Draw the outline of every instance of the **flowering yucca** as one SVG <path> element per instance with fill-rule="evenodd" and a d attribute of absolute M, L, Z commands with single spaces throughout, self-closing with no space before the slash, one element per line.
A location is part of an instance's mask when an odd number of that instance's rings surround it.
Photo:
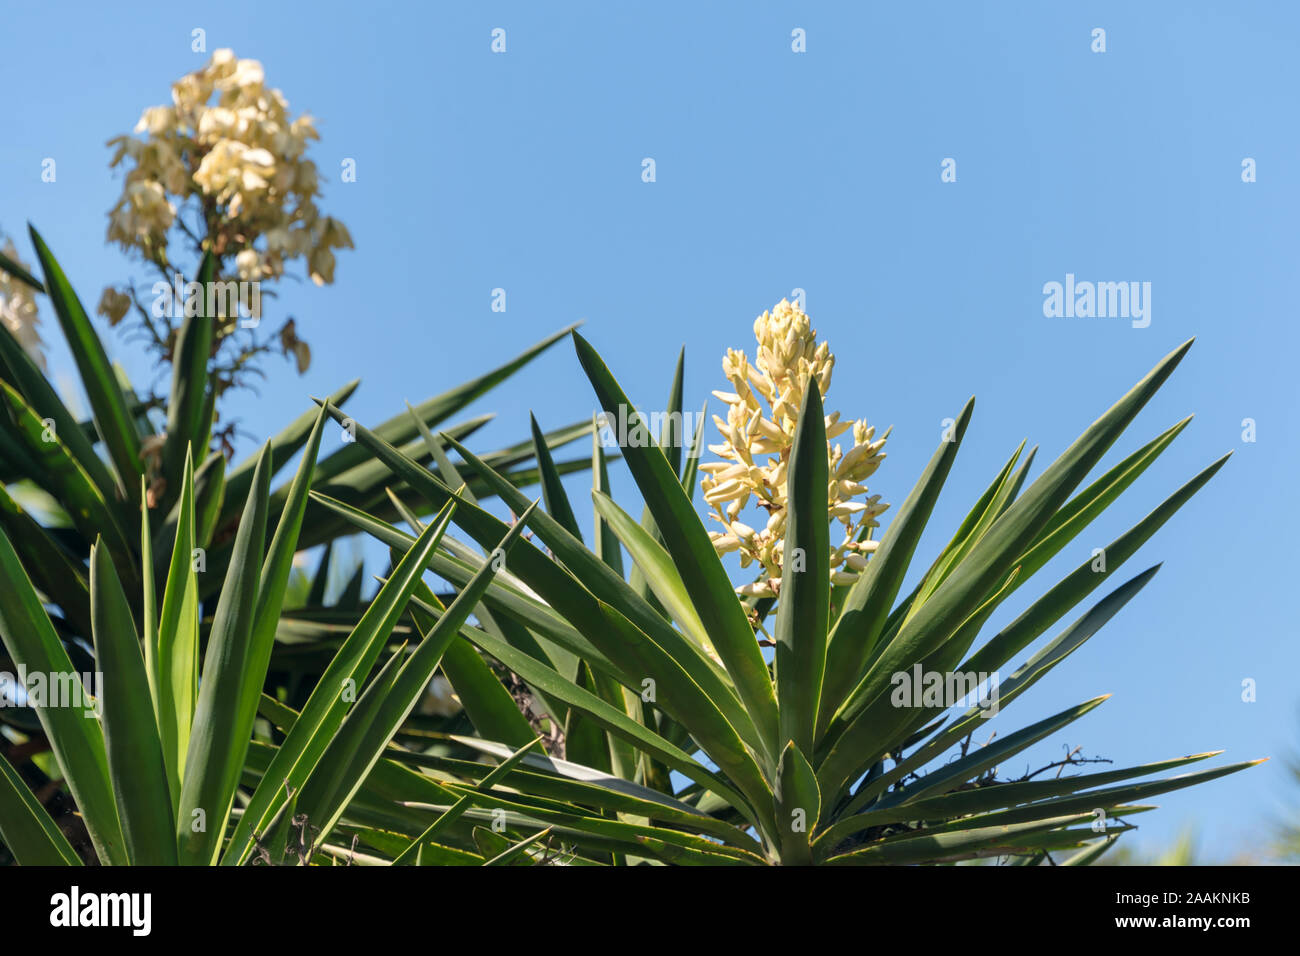
<path fill-rule="evenodd" d="M 40 323 L 37 307 L 31 288 L 0 267 L 0 321 L 43 371 L 46 367 L 43 344 L 37 327 Z M 12 240 L 6 238 L 3 248 L 4 257 L 26 271 L 29 266 L 20 259 Z"/>
<path fill-rule="evenodd" d="M 315 164 L 304 156 L 310 140 L 319 138 L 312 118 L 305 114 L 291 120 L 287 101 L 279 90 L 265 86 L 263 68 L 257 60 L 237 59 L 230 49 L 216 51 L 207 65 L 172 84 L 172 104 L 146 108 L 134 131 L 144 137 L 118 136 L 108 142 L 116 147 L 111 166 L 132 160 L 121 198 L 111 212 L 108 239 L 161 264 L 166 262 L 166 234 L 179 217 L 179 206 L 192 197 L 197 198 L 203 220 L 204 246 L 220 257 L 233 256 L 240 279 L 249 281 L 282 276 L 287 259 L 305 257 L 311 279 L 319 285 L 333 282 L 336 248 L 352 248 L 351 236 L 341 222 L 318 212 L 319 183 Z"/>
<path fill-rule="evenodd" d="M 826 342 L 818 344 L 807 314 L 784 299 L 770 312 L 764 312 L 753 324 L 759 350 L 752 366 L 743 350 L 728 350 L 722 368 L 735 391 L 712 393 L 728 405 L 727 418 L 713 417 L 724 440 L 708 449 L 725 460 L 702 464 L 704 498 L 725 530 L 709 533 L 718 554 L 739 551 L 742 568 L 758 563 L 765 576 L 737 590 L 756 596 L 777 596 L 781 585 L 784 535 L 787 521 L 788 472 L 799 412 L 809 380 L 815 380 L 823 397 L 829 391 L 835 359 Z M 830 565 L 833 584 L 852 584 L 877 544 L 870 536 L 887 506 L 863 484 L 882 462 L 887 434 L 875 439 L 875 429 L 864 420 L 841 420 L 839 411 L 825 416 L 829 471 L 828 518 L 841 524 L 844 540 L 831 546 Z M 765 526 L 758 531 L 738 519 L 751 500 L 768 514 Z M 853 443 L 845 450 L 832 439 L 850 433 Z"/>
<path fill-rule="evenodd" d="M 319 138 L 311 115 L 292 117 L 284 94 L 266 85 L 262 64 L 222 48 L 202 68 L 172 83 L 171 104 L 146 108 L 132 135 L 117 136 L 107 142 L 114 151 L 109 166 L 126 168 L 123 192 L 109 214 L 108 239 L 149 264 L 168 286 L 181 287 L 182 259 L 178 249 L 199 260 L 211 256 L 212 283 L 240 282 L 239 303 L 254 320 L 245 325 L 221 296 L 215 297 L 211 370 L 218 398 L 227 388 L 244 383 L 254 359 L 273 350 L 293 357 L 300 375 L 310 366 L 311 349 L 299 336 L 292 318 L 272 336 L 234 335 L 239 328 L 254 329 L 260 320 L 261 284 L 282 278 L 291 260 L 304 259 L 306 273 L 317 286 L 334 282 L 335 250 L 354 246 L 346 226 L 319 211 L 320 183 L 315 163 L 306 157 L 309 141 Z M 152 307 L 130 286 L 104 289 L 97 310 L 114 327 L 133 312 L 146 340 L 162 362 L 173 361 L 178 328 L 172 306 L 161 306 L 156 282 Z"/>
<path fill-rule="evenodd" d="M 964 404 L 853 585 L 833 592 L 832 579 L 831 519 L 866 532 L 879 503 L 843 510 L 878 463 L 881 446 L 865 423 L 842 424 L 821 403 L 833 362 L 801 311 L 784 302 L 756 323 L 760 349 L 753 369 L 738 352 L 727 357 L 730 415 L 707 486 L 731 534 L 747 496 L 786 516 L 771 537 L 785 536 L 779 602 L 741 599 L 691 498 L 698 462 L 671 446 L 629 440 L 620 450 L 646 511 L 640 523 L 613 499 L 602 443 L 593 442 L 593 551 L 582 542 L 573 505 L 553 461 L 537 456 L 544 508 L 454 438 L 447 442 L 533 534 L 510 555 L 510 577 L 475 594 L 488 614 L 456 632 L 544 700 L 552 732 L 534 724 L 489 730 L 507 710 L 486 708 L 468 684 L 452 681 L 479 736 L 473 749 L 504 759 L 540 736 L 549 755 L 493 793 L 488 771 L 470 762 L 485 784 L 459 788 L 466 817 L 563 831 L 565 855 L 602 865 L 651 862 L 709 865 L 944 864 L 982 858 L 1031 865 L 1087 865 L 1107 850 L 1153 796 L 1235 773 L 1257 760 L 1139 780 L 1215 756 L 1205 753 L 1095 773 L 1001 775 L 998 769 L 1103 704 L 1106 694 L 1005 734 L 1006 709 L 1089 639 L 1153 578 L 1157 565 L 1116 586 L 1116 570 L 1226 462 L 1209 464 L 1107 548 L 1107 568 L 1097 573 L 1089 557 L 997 633 L 979 633 L 997 607 L 1057 555 L 1131 483 L 1188 424 L 1181 420 L 1082 485 L 1192 344 L 1171 352 L 1026 488 L 1033 457 L 1017 448 L 909 593 L 902 590 L 973 416 L 974 398 Z M 356 442 L 434 506 L 458 505 L 449 518 L 479 546 L 436 555 L 432 568 L 458 586 L 492 567 L 491 549 L 510 526 L 452 490 L 463 480 L 455 468 L 431 470 L 354 420 Z M 938 672 L 951 678 L 1000 674 L 990 695 L 953 710 L 957 698 L 898 700 L 896 676 Z M 576 354 L 606 417 L 632 404 L 601 355 L 575 331 Z M 315 492 L 312 499 L 399 554 L 420 540 L 378 516 Z M 516 647 L 500 627 L 505 620 L 556 643 L 533 654 Z M 423 808 L 406 800 L 398 808 L 425 812 L 410 828 L 425 847 L 445 801 Z M 420 629 L 441 621 L 429 594 L 413 610 Z M 825 450 L 831 428 L 856 439 L 849 451 Z M 1061 620 L 1103 584 L 1108 592 L 1069 623 Z M 774 614 L 770 657 L 754 636 Z M 680 360 L 668 408 L 681 410 Z M 1073 753 L 1055 769 L 1092 762 Z M 996 740 L 978 746 L 994 719 Z"/>

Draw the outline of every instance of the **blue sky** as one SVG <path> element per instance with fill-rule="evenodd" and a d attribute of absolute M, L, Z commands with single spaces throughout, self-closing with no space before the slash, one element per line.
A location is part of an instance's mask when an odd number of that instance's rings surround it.
<path fill-rule="evenodd" d="M 1127 565 L 1125 577 L 1164 560 L 1157 579 L 1095 638 L 998 721 L 1003 734 L 1102 692 L 1114 698 L 1019 763 L 1037 766 L 1076 744 L 1121 766 L 1223 747 L 1226 759 L 1281 758 L 1243 774 L 1155 800 L 1165 809 L 1138 818 L 1137 844 L 1157 847 L 1194 821 L 1211 857 L 1247 851 L 1269 815 L 1297 802 L 1280 764 L 1300 740 L 1294 576 L 1296 432 L 1294 288 L 1300 140 L 1294 121 L 1296 7 L 1282 3 L 713 4 L 225 3 L 189 13 L 168 2 L 118 6 L 52 2 L 6 5 L 5 134 L 0 140 L 0 226 L 28 253 L 24 222 L 35 222 L 90 306 L 103 286 L 143 272 L 103 242 L 106 214 L 121 187 L 104 146 L 207 58 L 190 50 L 191 29 L 205 28 L 208 46 L 259 59 L 295 109 L 313 113 L 323 137 L 312 152 L 326 179 L 323 209 L 348 224 L 358 249 L 341 254 L 334 287 L 291 284 L 275 308 L 294 315 L 315 359 L 303 378 L 275 359 L 261 396 L 241 395 L 226 410 L 260 438 L 348 379 L 363 379 L 350 410 L 370 424 L 508 358 L 527 344 L 578 319 L 637 403 L 660 408 L 678 348 L 686 345 L 688 407 L 724 385 L 718 363 L 726 347 L 752 348 L 752 319 L 796 288 L 839 361 L 828 405 L 894 430 L 871 490 L 901 503 L 939 439 L 940 423 L 976 394 L 975 418 L 917 563 L 925 565 L 1020 439 L 1041 445 L 1036 473 L 1169 350 L 1193 335 L 1198 343 L 1108 460 L 1131 450 L 1190 412 L 1194 423 L 1119 502 L 993 619 L 1000 624 L 1226 450 L 1237 454 L 1211 483 Z M 549 428 L 590 416 L 594 402 L 570 348 L 563 343 L 475 409 L 497 412 L 482 448 L 524 437 L 529 409 Z M 1151 322 L 1043 316 L 1043 283 L 1080 280 L 1151 282 Z M 109 336 L 114 354 L 138 381 L 154 372 L 136 351 Z M 356 159 L 357 183 L 339 182 L 343 159 Z M 507 312 L 490 311 L 492 289 L 507 289 Z M 40 181 L 43 158 L 57 159 L 57 182 Z M 1244 678 L 1258 681 L 1258 702 L 1240 701 Z M 490 32 L 506 29 L 507 52 L 492 54 Z M 53 344 L 54 369 L 69 374 L 66 349 Z M 956 160 L 957 182 L 940 182 L 943 159 Z M 806 30 L 806 53 L 791 52 L 792 29 Z M 1257 183 L 1241 182 L 1245 157 L 1257 161 Z M 656 160 L 656 182 L 641 182 L 643 158 Z M 1242 442 L 1242 419 L 1257 422 L 1257 442 Z M 1106 29 L 1106 53 L 1091 52 L 1096 27 Z"/>

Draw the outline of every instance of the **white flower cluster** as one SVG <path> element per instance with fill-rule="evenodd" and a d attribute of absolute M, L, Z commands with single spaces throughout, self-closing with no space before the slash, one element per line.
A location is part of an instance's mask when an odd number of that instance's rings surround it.
<path fill-rule="evenodd" d="M 787 511 L 788 469 L 802 401 L 809 381 L 815 380 L 823 397 L 828 393 L 835 359 L 825 342 L 818 344 L 807 314 L 784 299 L 772 311 L 761 314 L 753 325 L 759 348 L 753 366 L 743 351 L 729 349 L 722 366 L 735 391 L 713 393 L 728 405 L 727 418 L 713 417 L 724 441 L 707 447 L 724 461 L 701 464 L 703 495 L 724 531 L 709 533 L 718 554 L 739 551 L 742 568 L 757 564 L 764 574 L 758 580 L 737 589 L 740 593 L 764 597 L 779 596 Z M 863 484 L 886 456 L 882 450 L 887 434 L 875 439 L 875 429 L 863 421 L 841 421 L 839 412 L 826 415 L 829 472 L 828 519 L 842 525 L 844 539 L 830 550 L 831 581 L 836 584 L 853 583 L 878 544 L 870 539 L 871 530 L 879 526 L 876 518 L 888 508 Z M 738 519 L 751 500 L 767 514 L 765 526 L 757 530 Z M 846 450 L 832 440 L 849 432 L 853 442 Z"/>
<path fill-rule="evenodd" d="M 172 84 L 172 104 L 146 108 L 134 131 L 142 137 L 118 136 L 107 143 L 115 149 L 111 166 L 131 160 L 122 195 L 110 214 L 108 239 L 159 264 L 166 264 L 166 235 L 176 221 L 180 204 L 195 196 L 208 233 L 203 243 L 219 256 L 233 256 L 239 279 L 249 281 L 280 277 L 288 260 L 305 257 L 309 275 L 317 285 L 333 282 L 336 248 L 352 248 L 352 239 L 342 222 L 318 212 L 319 183 L 315 164 L 305 157 L 308 141 L 319 138 L 310 115 L 290 119 L 287 101 L 279 90 L 265 86 L 262 64 L 224 49 L 216 51 L 207 65 Z"/>

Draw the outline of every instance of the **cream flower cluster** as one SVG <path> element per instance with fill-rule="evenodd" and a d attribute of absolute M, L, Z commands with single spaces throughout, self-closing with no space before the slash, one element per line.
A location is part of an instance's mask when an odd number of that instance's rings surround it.
<path fill-rule="evenodd" d="M 43 342 L 37 328 L 40 322 L 33 290 L 25 284 L 0 268 L 0 321 L 43 371 L 46 367 L 46 360 L 43 351 Z M 3 248 L 4 255 L 16 265 L 30 272 L 28 264 L 19 259 L 17 250 L 12 240 L 6 239 Z"/>
<path fill-rule="evenodd" d="M 288 259 L 305 257 L 310 278 L 318 285 L 333 282 L 336 248 L 352 248 L 351 236 L 341 222 L 318 212 L 319 183 L 315 164 L 305 157 L 308 141 L 319 138 L 310 115 L 290 119 L 287 101 L 279 90 L 265 86 L 263 68 L 257 60 L 237 59 L 231 50 L 216 50 L 207 65 L 172 84 L 172 105 L 146 108 L 134 131 L 142 137 L 120 136 L 108 141 L 115 150 L 110 166 L 132 160 L 121 197 L 111 213 L 107 239 L 143 253 L 149 261 L 166 264 L 166 235 L 178 216 L 178 207 L 193 196 L 199 200 L 212 250 L 219 256 L 233 256 L 239 278 L 245 282 L 280 277 Z"/>
<path fill-rule="evenodd" d="M 709 533 L 719 555 L 738 550 L 742 567 L 758 565 L 763 577 L 738 589 L 739 593 L 765 597 L 779 596 L 787 512 L 788 469 L 800 409 L 809 380 L 815 380 L 823 397 L 829 392 L 835 359 L 825 342 L 818 344 L 807 314 L 784 299 L 773 310 L 760 315 L 753 326 L 759 349 L 752 366 L 743 350 L 728 350 L 722 368 L 734 391 L 712 393 L 728 405 L 727 417 L 713 416 L 724 441 L 707 447 L 724 461 L 701 464 L 703 496 L 724 530 Z M 865 420 L 842 421 L 837 411 L 826 416 L 829 474 L 828 519 L 841 525 L 844 539 L 830 550 L 831 581 L 836 584 L 853 583 L 878 544 L 869 537 L 887 506 L 863 484 L 882 462 L 887 434 L 878 438 Z M 750 501 L 767 514 L 765 525 L 758 530 L 738 519 Z M 851 433 L 852 443 L 845 450 L 833 439 Z"/>

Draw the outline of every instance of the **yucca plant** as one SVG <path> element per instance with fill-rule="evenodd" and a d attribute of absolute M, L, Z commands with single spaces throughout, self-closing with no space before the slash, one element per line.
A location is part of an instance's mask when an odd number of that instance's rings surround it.
<path fill-rule="evenodd" d="M 8 536 L 0 530 L 0 635 L 18 665 L 76 692 L 31 702 L 90 835 L 96 859 L 105 865 L 199 865 L 284 860 L 307 863 L 330 852 L 334 828 L 383 755 L 384 749 L 422 695 L 443 654 L 496 571 L 491 563 L 482 569 L 410 651 L 403 642 L 371 676 L 456 507 L 448 504 L 403 556 L 328 665 L 305 705 L 270 754 L 257 783 L 241 793 L 252 733 L 294 551 L 297 546 L 325 417 L 317 417 L 268 550 L 264 545 L 270 504 L 270 446 L 261 451 L 242 513 L 205 650 L 200 645 L 197 572 L 186 550 L 197 516 L 191 469 L 187 460 L 171 566 L 159 606 L 147 575 L 143 586 L 144 632 L 140 633 L 105 543 L 96 540 L 89 561 L 90 612 L 98 681 L 84 686 Z M 79 854 L 8 762 L 0 758 L 0 835 L 20 864 L 78 865 Z M 460 850 L 460 862 L 509 862 L 519 858 L 542 833 L 480 857 Z M 472 796 L 440 818 L 426 839 L 455 823 Z M 424 853 L 416 842 L 393 854 L 393 862 L 421 861 Z M 520 523 L 496 544 L 505 556 L 523 529 Z M 142 541 L 150 542 L 148 507 L 141 507 Z M 429 782 L 423 795 L 459 796 Z M 523 755 L 523 749 L 498 769 L 504 775 Z"/>
<path fill-rule="evenodd" d="M 0 332 L 0 526 L 47 616 L 57 642 L 77 673 L 107 671 L 95 654 L 92 546 L 122 586 L 132 625 L 147 651 L 151 593 L 161 593 L 177 568 L 195 561 L 200 569 L 182 607 L 200 623 L 200 651 L 210 643 L 223 590 L 230 578 L 240 527 L 260 465 L 269 480 L 307 447 L 318 412 L 309 409 L 269 439 L 264 454 L 230 466 L 221 450 L 211 450 L 216 389 L 209 358 L 213 347 L 212 321 L 199 311 L 179 327 L 165 423 L 141 404 L 119 369 L 114 368 L 76 293 L 39 233 L 30 231 L 43 279 L 4 257 L 0 269 L 48 300 L 69 345 L 91 407 L 92 419 L 78 422 L 37 363 L 4 326 Z M 361 571 L 328 606 L 322 588 L 311 588 L 305 602 L 277 616 L 265 691 L 301 708 L 339 646 L 374 604 L 361 596 Z M 451 418 L 529 363 L 564 335 L 563 331 L 543 340 L 504 365 L 409 408 L 376 429 L 415 457 L 429 458 L 421 429 L 439 428 L 466 439 L 491 419 L 483 415 L 449 425 Z M 423 499 L 390 481 L 387 469 L 352 442 L 345 428 L 342 445 L 312 464 L 313 487 L 393 519 L 410 508 L 426 514 Z M 57 784 L 56 762 L 43 755 L 42 723 L 20 694 L 0 708 L 0 723 L 14 730 L 5 746 L 47 802 L 71 809 Z M 308 501 L 294 550 L 329 544 L 354 531 L 347 522 Z M 538 481 L 532 438 L 484 456 L 521 487 Z M 452 654 L 444 670 L 448 677 L 472 684 L 489 673 L 481 658 L 472 651 Z M 293 488 L 288 480 L 267 493 L 265 527 L 275 528 L 286 516 Z M 548 452 L 591 432 L 590 422 L 580 422 L 544 436 Z M 159 715 L 168 753 L 181 747 L 169 766 L 174 786 L 183 749 L 166 720 Z M 18 661 L 7 634 L 0 652 L 0 672 L 12 673 Z M 461 463 L 468 489 L 492 493 L 471 467 Z M 333 407 L 347 401 L 359 383 L 354 381 L 329 396 Z M 394 638 L 418 640 L 407 622 L 394 623 Z M 559 466 L 565 472 L 588 467 L 585 455 Z M 199 282 L 211 280 L 214 265 L 209 257 L 200 269 Z M 188 494 L 193 519 L 188 526 L 183 514 Z"/>
<path fill-rule="evenodd" d="M 1170 353 L 1026 487 L 1032 455 L 1012 454 L 913 591 L 900 597 L 906 573 L 966 434 L 975 400 L 966 404 L 852 585 L 832 584 L 828 544 L 827 422 L 817 379 L 804 380 L 788 466 L 788 510 L 779 596 L 737 593 L 691 500 L 699 461 L 668 445 L 628 443 L 622 453 L 646 506 L 639 524 L 609 497 L 606 463 L 599 442 L 593 449 L 594 550 L 585 545 L 558 473 L 539 443 L 545 505 L 526 519 L 536 541 L 519 541 L 460 634 L 526 684 L 537 710 L 565 731 L 550 755 L 530 754 L 467 813 L 472 819 L 498 815 L 517 827 L 551 826 L 571 861 L 719 864 L 877 864 L 942 863 L 992 857 L 1019 864 L 1041 863 L 1058 851 L 1073 851 L 1064 863 L 1088 864 L 1107 849 L 1152 796 L 1233 773 L 1250 762 L 1143 780 L 1217 755 L 1207 752 L 1128 768 L 1040 779 L 1004 780 L 996 766 L 1081 718 L 1107 698 L 1097 697 L 978 747 L 970 739 L 988 726 L 984 700 L 961 712 L 924 697 L 901 707 L 894 695 L 898 674 L 996 674 L 1104 583 L 1225 463 L 1215 460 L 1105 548 L 1105 563 L 1084 562 L 991 636 L 981 633 L 993 612 L 1121 494 L 1171 443 L 1191 419 L 1174 424 L 1077 490 L 1187 352 L 1190 342 Z M 376 433 L 358 426 L 357 441 L 433 507 L 457 504 L 452 522 L 485 550 L 510 528 L 462 492 L 456 470 L 441 464 L 436 474 Z M 998 707 L 1008 707 L 1095 633 L 1150 581 L 1158 565 L 1124 580 L 1000 681 Z M 607 415 L 646 425 L 591 344 L 573 332 L 578 359 Z M 457 586 L 467 586 L 493 558 L 447 535 L 428 567 Z M 365 510 L 314 492 L 316 500 L 401 553 L 417 538 Z M 448 433 L 434 443 L 453 447 L 516 514 L 529 503 L 510 481 Z M 483 778 L 488 770 L 470 762 L 409 752 L 393 758 L 433 775 Z M 480 737 L 459 742 L 502 758 L 526 741 L 527 727 L 498 737 L 479 724 Z M 759 640 L 775 603 L 774 652 L 767 660 Z M 433 814 L 445 808 L 404 801 L 407 833 L 419 824 L 411 809 Z M 412 600 L 427 623 L 444 613 L 419 592 Z M 681 411 L 681 364 L 669 409 Z M 636 566 L 625 580 L 622 549 Z"/>

